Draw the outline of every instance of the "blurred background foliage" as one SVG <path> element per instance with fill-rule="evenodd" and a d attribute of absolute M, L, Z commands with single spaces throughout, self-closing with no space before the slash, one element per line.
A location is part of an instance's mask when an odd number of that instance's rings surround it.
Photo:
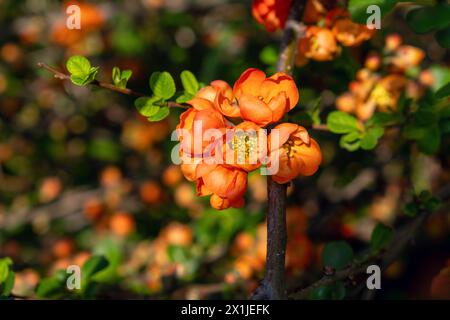
<path fill-rule="evenodd" d="M 171 163 L 170 154 L 175 142 L 169 141 L 179 113 L 175 112 L 162 122 L 150 123 L 136 113 L 132 98 L 92 87 L 77 87 L 37 68 L 37 62 L 43 62 L 63 70 L 68 57 L 75 54 L 86 55 L 100 70 L 98 78 L 110 83 L 113 66 L 134 71 L 128 86 L 141 92 L 148 92 L 148 77 L 153 71 L 164 70 L 177 74 L 186 69 L 191 70 L 204 84 L 217 78 L 233 82 L 248 66 L 274 73 L 280 33 L 269 34 L 251 18 L 250 1 L 204 0 L 172 0 L 92 1 L 81 4 L 83 29 L 76 31 L 65 28 L 65 8 L 68 3 L 54 0 L 0 0 L 0 257 L 11 257 L 15 274 L 14 295 L 28 297 L 143 298 L 245 298 L 255 289 L 264 272 L 266 179 L 256 174 L 250 176 L 246 207 L 218 212 L 209 208 L 208 200 L 196 197 L 194 187 L 185 181 L 178 167 Z M 338 136 L 314 130 L 311 135 L 319 141 L 324 155 L 323 168 L 313 177 L 299 179 L 289 187 L 287 269 L 291 289 L 299 287 L 322 271 L 320 253 L 326 241 L 345 238 L 356 251 L 366 247 L 377 221 L 389 225 L 406 218 L 401 208 L 414 192 L 410 187 L 410 178 L 417 190 L 436 190 L 450 181 L 449 138 L 444 136 L 434 156 L 424 155 L 414 146 L 398 139 L 395 131 L 387 132 L 375 150 L 350 152 L 339 148 Z M 334 109 L 335 98 L 346 91 L 370 51 L 382 51 L 385 34 L 400 33 L 405 42 L 426 51 L 423 67 L 433 71 L 436 90 L 450 79 L 448 51 L 439 46 L 432 34 L 418 35 L 411 31 L 405 19 L 406 4 L 399 6 L 384 18 L 381 29 L 371 40 L 356 48 L 345 49 L 335 61 L 313 62 L 295 70 L 294 76 L 300 91 L 300 110 L 321 109 L 321 117 Z M 414 248 L 387 269 L 380 298 L 429 298 L 431 284 L 449 257 L 450 217 L 445 209 L 429 218 Z M 83 265 L 83 291 L 74 293 L 65 290 L 65 268 L 70 264 Z"/>

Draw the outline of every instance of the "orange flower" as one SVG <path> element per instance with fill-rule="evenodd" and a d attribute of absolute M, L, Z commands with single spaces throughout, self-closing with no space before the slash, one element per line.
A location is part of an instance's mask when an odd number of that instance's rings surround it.
<path fill-rule="evenodd" d="M 330 30 L 326 28 L 322 28 L 315 26 L 308 27 L 306 32 L 306 36 L 299 41 L 298 48 L 299 55 L 302 55 L 308 58 L 318 61 L 328 61 L 333 59 L 340 54 L 341 49 L 337 44 L 335 38 L 333 34 Z"/>
<path fill-rule="evenodd" d="M 395 54 L 392 58 L 391 62 L 395 69 L 402 71 L 404 71 L 409 68 L 419 65 L 422 61 L 424 59 L 425 55 L 424 51 L 418 48 L 412 46 L 404 45 L 398 48 L 395 52 Z"/>
<path fill-rule="evenodd" d="M 291 123 L 283 123 L 274 128 L 269 136 L 269 142 L 270 160 L 269 169 L 274 169 L 271 167 L 278 163 L 278 170 L 272 175 L 272 179 L 278 183 L 286 183 L 300 175 L 310 176 L 316 172 L 322 160 L 322 156 L 320 148 L 316 141 L 309 137 L 308 133 L 305 128 Z"/>
<path fill-rule="evenodd" d="M 304 13 L 303 17 L 303 21 L 308 24 L 314 24 L 320 20 L 324 18 L 325 18 L 327 10 L 321 0 L 308 0 L 306 4 Z"/>
<path fill-rule="evenodd" d="M 188 180 L 192 181 L 196 181 L 197 187 L 197 196 L 206 196 L 211 195 L 210 202 L 212 207 L 220 210 L 232 207 L 242 207 L 244 203 L 243 196 L 247 187 L 247 173 L 243 170 L 220 164 L 210 164 L 203 163 L 199 164 L 182 164 L 181 167 L 183 173 Z"/>
<path fill-rule="evenodd" d="M 388 51 L 393 51 L 399 48 L 402 42 L 402 39 L 400 35 L 396 34 L 389 34 L 385 39 L 385 49 Z"/>
<path fill-rule="evenodd" d="M 298 101 L 299 97 L 299 93 L 295 83 L 291 77 L 285 73 L 279 72 L 267 78 L 264 72 L 252 68 L 245 71 L 236 82 L 233 89 L 233 92 L 238 101 L 241 115 L 244 120 L 251 121 L 262 126 L 278 121 L 283 117 L 285 113 L 294 108 Z"/>
<path fill-rule="evenodd" d="M 341 8 L 337 8 L 331 11 L 330 11 L 327 17 L 328 23 L 332 24 L 332 30 L 336 38 L 342 45 L 347 46 L 356 46 L 367 40 L 371 38 L 375 32 L 375 29 L 369 29 L 365 24 L 361 24 L 355 23 L 351 21 L 349 12 Z"/>
<path fill-rule="evenodd" d="M 232 166 L 243 169 L 248 172 L 256 169 L 261 166 L 261 160 L 266 153 L 267 139 L 265 130 L 263 130 L 253 122 L 247 121 L 242 122 L 233 129 L 232 134 L 227 134 L 226 141 L 223 147 L 224 151 L 224 162 Z"/>
<path fill-rule="evenodd" d="M 203 97 L 204 92 L 197 96 L 188 102 L 193 106 L 180 115 L 180 121 L 176 128 L 180 145 L 180 152 L 189 156 L 201 157 L 206 153 L 211 152 L 215 141 L 217 141 L 224 132 L 226 127 L 228 126 L 224 118 L 214 107 L 213 102 Z M 217 129 L 217 134 L 210 137 L 204 137 L 203 133 L 210 129 Z M 194 136 L 197 136 L 197 131 L 200 136 L 202 141 L 195 143 Z"/>
<path fill-rule="evenodd" d="M 206 87 L 201 89 L 196 95 L 196 97 L 189 103 L 199 104 L 204 107 L 215 107 L 221 113 L 226 116 L 231 117 L 240 117 L 240 110 L 236 100 L 234 96 L 233 91 L 229 84 L 224 81 L 220 80 L 214 80 L 210 85 Z"/>
<path fill-rule="evenodd" d="M 289 14 L 289 10 L 291 6 L 292 0 L 254 0 L 252 6 L 252 13 L 257 22 L 265 27 L 268 32 L 273 32 L 279 29 L 284 28 L 286 22 Z"/>

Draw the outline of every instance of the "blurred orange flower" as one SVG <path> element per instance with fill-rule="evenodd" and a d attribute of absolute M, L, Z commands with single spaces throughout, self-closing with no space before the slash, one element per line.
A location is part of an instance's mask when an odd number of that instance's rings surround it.
<path fill-rule="evenodd" d="M 333 59 L 340 54 L 341 48 L 337 44 L 336 40 L 332 32 L 328 29 L 315 26 L 311 26 L 307 28 L 306 37 L 302 38 L 299 42 L 298 47 L 298 55 L 301 57 L 297 57 L 297 65 L 299 60 L 304 57 L 318 61 L 328 61 Z"/>
<path fill-rule="evenodd" d="M 257 22 L 265 27 L 268 32 L 273 32 L 279 29 L 284 28 L 286 22 L 289 14 L 289 10 L 291 6 L 292 0 L 254 0 L 252 6 L 252 13 Z"/>
<path fill-rule="evenodd" d="M 332 31 L 335 36 L 337 41 L 341 43 L 344 46 L 356 46 L 367 40 L 371 38 L 375 32 L 375 29 L 370 29 L 364 24 L 359 24 L 352 21 L 350 17 L 350 13 L 344 9 L 340 8 L 336 8 L 328 13 L 327 20 L 332 26 Z"/>

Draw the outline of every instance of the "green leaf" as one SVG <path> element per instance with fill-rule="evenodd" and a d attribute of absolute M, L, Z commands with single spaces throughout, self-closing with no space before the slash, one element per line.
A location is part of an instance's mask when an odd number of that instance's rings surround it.
<path fill-rule="evenodd" d="M 112 78 L 114 85 L 116 85 L 117 86 L 121 79 L 121 72 L 119 68 L 118 67 L 114 67 L 112 71 Z"/>
<path fill-rule="evenodd" d="M 430 7 L 423 7 L 415 9 L 409 11 L 406 17 L 406 20 L 413 31 L 420 34 L 427 33 L 436 30 L 442 29 L 448 27 L 450 24 L 450 5 L 446 4 L 440 4 Z"/>
<path fill-rule="evenodd" d="M 352 261 L 353 257 L 353 250 L 347 242 L 343 241 L 338 241 L 334 242 L 331 242 L 325 245 L 322 254 L 322 259 L 324 266 L 332 267 L 337 270 L 343 269 Z"/>
<path fill-rule="evenodd" d="M 359 149 L 361 141 L 360 138 L 360 133 L 356 131 L 353 131 L 341 137 L 339 143 L 341 147 L 351 152 L 355 151 L 355 150 Z"/>
<path fill-rule="evenodd" d="M 441 200 L 435 197 L 431 197 L 431 198 L 424 202 L 424 208 L 427 210 L 431 212 L 433 212 L 439 209 L 440 208 L 442 203 Z"/>
<path fill-rule="evenodd" d="M 155 97 L 141 97 L 135 100 L 135 106 L 140 114 L 146 117 L 149 117 L 154 115 L 159 112 L 160 108 L 160 106 L 156 104 L 161 102 L 161 98 Z"/>
<path fill-rule="evenodd" d="M 423 136 L 417 141 L 420 152 L 421 151 L 426 154 L 433 154 L 437 152 L 439 148 L 441 141 L 441 133 L 438 125 L 434 124 L 429 127 L 427 127 L 425 131 Z"/>
<path fill-rule="evenodd" d="M 186 93 L 181 95 L 176 99 L 177 104 L 178 103 L 186 103 L 193 99 L 194 97 L 193 95 L 187 94 Z"/>
<path fill-rule="evenodd" d="M 0 284 L 2 284 L 8 277 L 9 271 L 10 273 L 10 266 L 12 265 L 13 261 L 8 257 L 0 259 Z"/>
<path fill-rule="evenodd" d="M 101 256 L 95 255 L 88 259 L 83 266 L 81 272 L 82 270 L 82 275 L 84 279 L 89 279 L 97 273 L 103 270 L 108 267 L 109 263 L 107 259 L 103 256 Z"/>
<path fill-rule="evenodd" d="M 130 78 L 132 74 L 132 72 L 131 70 L 127 70 L 121 71 L 118 67 L 114 67 L 112 71 L 112 78 L 114 85 L 120 88 L 125 89 L 128 81 Z"/>
<path fill-rule="evenodd" d="M 346 289 L 344 283 L 341 281 L 339 281 L 335 283 L 330 285 L 324 286 L 319 287 L 315 289 L 309 294 L 308 298 L 314 300 L 341 300 L 345 297 L 346 293 Z"/>
<path fill-rule="evenodd" d="M 356 118 L 346 113 L 339 111 L 333 111 L 328 115 L 327 120 L 327 125 L 330 130 L 335 133 L 348 133 L 354 131 L 358 131 L 359 127 L 358 122 Z"/>
<path fill-rule="evenodd" d="M 156 114 L 153 115 L 149 117 L 148 118 L 149 121 L 154 122 L 160 121 L 167 117 L 170 113 L 170 111 L 169 107 L 161 107 Z"/>
<path fill-rule="evenodd" d="M 66 292 L 66 283 L 67 275 L 65 270 L 59 270 L 54 274 L 50 277 L 42 279 L 39 284 L 36 291 L 36 295 L 41 298 L 50 298 L 57 297 Z"/>
<path fill-rule="evenodd" d="M 8 296 L 10 295 L 12 290 L 13 290 L 15 279 L 15 273 L 12 271 L 11 270 L 8 274 L 8 276 L 3 286 L 3 290 L 0 295 L 4 296 Z"/>
<path fill-rule="evenodd" d="M 91 65 L 88 59 L 83 56 L 77 55 L 69 58 L 66 64 L 66 67 L 69 72 L 73 75 L 79 78 L 83 78 L 90 74 L 91 69 Z"/>
<path fill-rule="evenodd" d="M 410 202 L 406 204 L 403 209 L 404 212 L 407 216 L 414 217 L 416 216 L 418 212 L 418 208 L 416 204 L 412 202 Z"/>
<path fill-rule="evenodd" d="M 402 121 L 402 117 L 401 115 L 397 113 L 385 112 L 376 112 L 366 123 L 367 126 L 384 126 L 396 123 Z M 401 108 L 398 104 L 397 109 Z"/>
<path fill-rule="evenodd" d="M 439 45 L 444 48 L 449 49 L 450 49 L 450 27 L 443 29 L 436 32 L 435 34 L 435 38 Z"/>
<path fill-rule="evenodd" d="M 378 223 L 374 229 L 371 236 L 371 244 L 372 252 L 377 253 L 384 249 L 389 244 L 392 239 L 393 235 L 393 233 L 392 229 L 384 225 L 385 224 Z"/>
<path fill-rule="evenodd" d="M 270 66 L 273 65 L 275 65 L 278 59 L 278 54 L 277 49 L 272 46 L 266 46 L 260 53 L 259 57 L 262 63 L 263 63 Z"/>
<path fill-rule="evenodd" d="M 362 24 L 366 24 L 369 17 L 372 13 L 367 13 L 367 8 L 372 5 L 376 5 L 380 7 L 382 17 L 395 7 L 396 3 L 401 1 L 395 0 L 350 0 L 348 4 L 348 9 L 351 14 L 353 22 L 354 21 Z"/>
<path fill-rule="evenodd" d="M 437 91 L 435 95 L 435 96 L 437 99 L 441 99 L 446 98 L 450 96 L 450 82 L 447 83 L 447 84 L 443 86 L 439 89 Z"/>
<path fill-rule="evenodd" d="M 192 96 L 196 94 L 200 88 L 200 86 L 194 74 L 188 70 L 184 70 L 180 75 L 180 78 L 184 89 L 186 93 L 192 95 Z"/>
<path fill-rule="evenodd" d="M 91 67 L 86 75 L 82 76 L 80 75 L 76 75 L 72 74 L 70 77 L 71 80 L 73 84 L 80 86 L 84 86 L 94 81 L 99 69 L 99 67 Z"/>
<path fill-rule="evenodd" d="M 361 143 L 360 145 L 363 150 L 370 150 L 375 148 L 378 142 L 379 138 L 383 136 L 384 132 L 384 128 L 377 126 L 378 127 L 373 127 L 368 129 L 361 139 Z"/>
<path fill-rule="evenodd" d="M 154 72 L 150 78 L 150 86 L 155 96 L 156 96 L 165 100 L 169 99 L 175 94 L 176 90 L 175 83 L 173 78 L 170 73 L 166 72 Z"/>

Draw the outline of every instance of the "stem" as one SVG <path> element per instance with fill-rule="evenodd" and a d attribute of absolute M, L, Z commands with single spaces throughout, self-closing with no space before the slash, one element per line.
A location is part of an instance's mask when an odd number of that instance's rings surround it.
<path fill-rule="evenodd" d="M 287 299 L 286 283 L 285 276 L 285 254 L 287 237 L 286 224 L 286 196 L 287 184 L 279 185 L 269 175 L 267 179 L 268 191 L 267 234 L 267 248 L 265 274 L 264 279 L 261 285 L 255 292 L 252 299 L 267 299 L 274 300 Z M 284 31 L 280 49 L 280 55 L 277 66 L 277 71 L 288 73 L 292 73 L 296 52 L 298 40 L 304 33 L 306 28 L 303 24 L 299 23 L 302 16 L 305 4 L 305 0 L 295 0 L 291 8 L 290 14 Z"/>

